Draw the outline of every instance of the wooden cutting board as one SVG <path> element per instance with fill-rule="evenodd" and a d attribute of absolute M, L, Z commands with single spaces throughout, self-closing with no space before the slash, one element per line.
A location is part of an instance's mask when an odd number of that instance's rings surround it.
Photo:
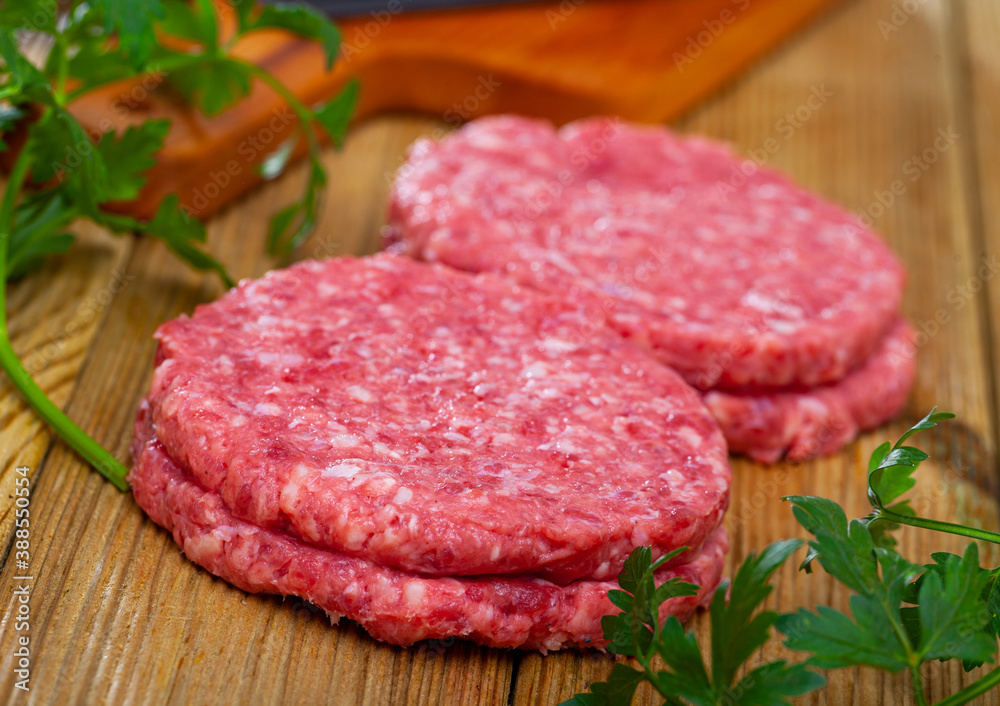
<path fill-rule="evenodd" d="M 564 0 L 443 12 L 393 13 L 406 3 L 386 3 L 386 10 L 339 23 L 343 33 L 342 58 L 329 73 L 320 47 L 279 32 L 260 33 L 239 43 L 234 51 L 273 72 L 309 105 L 336 95 L 351 77 L 360 79 L 362 89 L 357 119 L 390 110 L 415 110 L 434 115 L 450 125 L 488 113 L 511 112 L 548 118 L 560 123 L 592 114 L 611 114 L 638 121 L 663 122 L 682 114 L 819 12 L 841 0 Z M 156 77 L 106 87 L 81 99 L 72 110 L 92 132 L 104 132 L 153 117 L 171 117 L 174 126 L 142 198 L 122 210 L 147 218 L 166 195 L 177 192 L 184 207 L 197 217 L 207 217 L 261 181 L 256 166 L 297 128 L 291 114 L 272 91 L 259 85 L 239 109 L 212 119 L 181 108 Z"/>

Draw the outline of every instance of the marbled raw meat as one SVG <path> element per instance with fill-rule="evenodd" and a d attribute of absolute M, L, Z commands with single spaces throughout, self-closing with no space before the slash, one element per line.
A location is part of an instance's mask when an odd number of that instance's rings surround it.
<path fill-rule="evenodd" d="M 839 380 L 866 362 L 897 318 L 906 275 L 901 264 L 879 237 L 851 214 L 792 182 L 786 175 L 734 155 L 727 147 L 702 138 L 680 136 L 663 127 L 643 127 L 609 119 L 588 119 L 556 129 L 546 122 L 511 115 L 475 120 L 441 140 L 419 139 L 399 172 L 391 195 L 390 230 L 395 247 L 418 259 L 443 263 L 465 271 L 499 273 L 520 283 L 579 302 L 594 320 L 604 320 L 621 334 L 645 346 L 699 389 L 809 387 Z"/>
<path fill-rule="evenodd" d="M 604 647 L 600 618 L 615 610 L 606 593 L 617 585 L 612 581 L 582 580 L 563 587 L 531 577 L 427 577 L 383 567 L 368 560 L 321 549 L 274 530 L 259 527 L 234 517 L 218 495 L 203 488 L 175 464 L 155 438 L 143 407 L 137 421 L 132 453 L 136 460 L 129 477 L 135 499 L 153 521 L 169 530 L 189 559 L 246 591 L 304 597 L 327 612 L 335 622 L 342 615 L 360 623 L 373 637 L 394 644 L 407 645 L 423 639 L 459 637 L 496 647 L 515 647 L 545 651 L 571 647 Z M 684 563 L 657 572 L 657 582 L 677 577 L 702 587 L 695 596 L 670 599 L 661 607 L 661 618 L 672 614 L 683 620 L 705 600 L 719 583 L 728 540 L 721 525 L 711 533 L 699 551 Z"/>
<path fill-rule="evenodd" d="M 432 575 L 530 574 L 556 582 L 614 578 L 633 547 L 650 544 L 658 556 L 679 546 L 698 547 L 719 523 L 728 503 L 730 472 L 724 439 L 698 394 L 674 373 L 607 328 L 592 325 L 573 303 L 544 296 L 493 275 L 476 275 L 385 255 L 302 263 L 241 285 L 217 301 L 160 327 L 158 359 L 148 403 L 155 433 L 169 455 L 241 520 L 386 567 Z"/>

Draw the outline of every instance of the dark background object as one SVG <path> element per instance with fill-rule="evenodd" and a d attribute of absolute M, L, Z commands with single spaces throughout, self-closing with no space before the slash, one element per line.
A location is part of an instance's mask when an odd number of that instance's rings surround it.
<path fill-rule="evenodd" d="M 420 10 L 441 10 L 518 3 L 527 0 L 305 0 L 310 4 L 335 18 L 344 18 L 383 12 L 392 12 L 396 9 L 401 12 L 406 12 Z"/>

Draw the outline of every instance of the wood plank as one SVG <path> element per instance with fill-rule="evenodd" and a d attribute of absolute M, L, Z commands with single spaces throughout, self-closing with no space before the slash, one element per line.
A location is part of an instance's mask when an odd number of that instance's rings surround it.
<path fill-rule="evenodd" d="M 989 392 L 995 362 L 987 359 L 980 329 L 984 302 L 978 295 L 957 308 L 948 301 L 948 293 L 974 275 L 978 260 L 968 203 L 969 186 L 958 148 L 946 149 L 915 182 L 903 171 L 908 160 L 933 145 L 938 129 L 958 124 L 951 98 L 951 68 L 937 58 L 949 51 L 948 16 L 942 3 L 931 2 L 887 40 L 879 33 L 878 21 L 893 16 L 892 0 L 865 0 L 851 5 L 809 31 L 753 71 L 733 89 L 698 110 L 680 124 L 680 128 L 728 139 L 746 154 L 766 156 L 767 162 L 792 173 L 797 179 L 853 209 L 868 213 L 911 271 L 905 306 L 907 314 L 918 322 L 932 321 L 940 309 L 950 320 L 920 347 L 918 382 L 905 419 L 868 435 L 837 456 L 799 465 L 780 464 L 771 470 L 740 459 L 734 465 L 733 505 L 726 522 L 734 535 L 730 566 L 774 539 L 801 535 L 779 497 L 786 494 L 813 494 L 838 499 L 852 516 L 867 514 L 863 463 L 878 442 L 897 435 L 936 403 L 960 414 L 960 421 L 923 440 L 937 460 L 921 469 L 915 506 L 928 515 L 998 525 L 994 422 Z M 526 655 L 519 665 L 514 704 L 549 704 L 558 702 L 608 674 L 613 663 L 608 657 L 566 655 L 545 657 Z M 801 703 L 828 704 L 896 704 L 909 702 L 908 678 L 859 669 L 834 673 L 827 688 Z M 846 609 L 846 594 L 821 573 L 806 577 L 785 566 L 770 604 L 782 610 L 822 603 Z M 959 550 L 963 542 L 913 530 L 903 533 L 903 552 L 912 557 L 927 557 L 931 551 Z M 924 675 L 931 695 L 938 700 L 970 680 L 959 667 L 934 665 Z M 898 179 L 907 188 L 883 214 L 871 204 Z M 818 88 L 833 93 L 819 108 L 808 107 Z M 706 615 L 696 617 L 694 629 L 706 640 Z M 976 702 L 1000 704 L 997 693 Z M 786 116 L 801 110 L 804 118 L 793 123 Z M 761 659 L 782 653 L 769 645 Z M 985 561 L 998 561 L 998 553 L 992 550 Z M 659 703 L 650 695 L 639 703 Z"/>
<path fill-rule="evenodd" d="M 966 152 L 970 169 L 969 177 L 975 184 L 976 207 L 980 236 L 977 246 L 980 267 L 974 279 L 967 283 L 967 290 L 984 289 L 986 296 L 981 325 L 989 337 L 988 357 L 995 369 L 1000 362 L 1000 278 L 1000 204 L 997 199 L 1000 189 L 1000 165 L 995 157 L 1000 153 L 1000 76 L 1000 48 L 995 39 L 1000 29 L 1000 6 L 989 0 L 965 0 L 955 4 L 956 28 L 953 44 L 960 52 L 961 70 L 967 78 L 960 97 L 972 105 L 966 129 L 973 135 Z M 1000 376 L 995 376 L 993 392 L 994 415 L 1000 404 Z M 1000 429 L 996 429 L 994 439 L 995 446 L 1000 447 Z"/>
<path fill-rule="evenodd" d="M 915 506 L 925 514 L 996 526 L 998 521 L 993 369 L 987 322 L 997 303 L 979 292 L 957 307 L 948 295 L 975 276 L 981 245 L 976 202 L 977 179 L 994 186 L 984 157 L 975 176 L 965 155 L 985 152 L 996 115 L 996 62 L 988 21 L 996 16 L 986 0 L 962 0 L 968 16 L 949 14 L 947 0 L 927 0 L 920 11 L 883 39 L 878 22 L 892 17 L 893 0 L 858 0 L 758 68 L 743 82 L 692 115 L 679 127 L 731 140 L 748 153 L 778 142 L 768 161 L 850 207 L 877 215 L 870 205 L 898 179 L 906 188 L 874 222 L 912 270 L 906 312 L 918 322 L 931 321 L 943 309 L 949 320 L 920 347 L 918 386 L 905 419 L 862 439 L 837 456 L 802 465 L 779 464 L 770 470 L 738 459 L 729 524 L 734 539 L 730 565 L 773 540 L 797 533 L 781 494 L 813 493 L 838 498 L 853 516 L 866 511 L 863 463 L 876 443 L 897 434 L 935 403 L 961 414 L 962 418 L 923 439 L 935 460 L 922 469 Z M 338 703 L 507 703 L 532 704 L 554 704 L 607 675 L 613 661 L 598 654 L 521 655 L 454 642 L 426 643 L 407 650 L 380 645 L 346 621 L 334 628 L 306 602 L 243 594 L 186 561 L 168 536 L 145 519 L 129 497 L 114 490 L 58 443 L 41 466 L 32 502 L 35 592 L 32 598 L 32 702 L 210 703 L 219 701 L 292 703 L 320 698 Z M 184 270 L 155 243 L 143 242 L 121 264 L 135 279 L 111 301 L 87 354 L 68 410 L 124 459 L 135 403 L 148 386 L 154 347 L 149 335 L 159 322 L 218 295 L 218 285 Z M 295 258 L 375 251 L 391 172 L 412 138 L 443 129 L 443 121 L 393 116 L 354 130 L 343 154 L 326 154 L 332 178 L 320 231 Z M 300 167 L 218 215 L 210 225 L 212 249 L 240 276 L 257 276 L 278 263 L 261 256 L 267 215 L 295 197 L 305 174 Z M 912 183 L 904 165 L 934 142 L 938 130 L 970 120 L 964 113 L 956 24 L 970 33 L 979 150 L 970 150 L 965 134 Z M 837 672 L 827 688 L 803 704 L 907 703 L 908 680 L 865 670 Z M 34 324 L 50 314 L 65 326 L 68 307 L 39 308 L 49 282 L 89 297 L 82 250 L 78 270 L 71 259 L 53 266 L 69 268 L 17 291 L 19 340 L 36 340 Z M 822 572 L 809 577 L 785 566 L 770 604 L 784 610 L 826 602 L 843 609 L 846 597 Z M 0 693 L 11 694 L 13 604 L 4 604 L 0 616 Z M 925 673 L 932 698 L 939 699 L 969 680 L 958 667 L 933 665 Z M 914 530 L 901 533 L 905 552 L 914 558 L 962 544 Z M 786 113 L 794 113 L 823 85 L 834 94 L 788 135 Z M 0 595 L 10 596 L 15 567 L 7 561 L 0 572 Z M 704 639 L 707 623 L 701 615 L 693 626 Z M 995 693 L 975 703 L 1000 704 Z M 782 653 L 772 644 L 759 659 Z M 647 689 L 638 703 L 656 703 Z M 11 458 L 4 444 L 0 463 Z"/>

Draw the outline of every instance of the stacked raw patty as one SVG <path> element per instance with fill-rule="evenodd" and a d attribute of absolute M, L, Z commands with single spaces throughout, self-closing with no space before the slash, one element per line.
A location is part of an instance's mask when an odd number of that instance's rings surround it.
<path fill-rule="evenodd" d="M 658 578 L 678 576 L 702 587 L 696 596 L 669 600 L 663 611 L 686 617 L 718 583 L 728 540 L 719 524 L 728 502 L 730 475 L 724 439 L 701 399 L 679 376 L 609 329 L 594 329 L 578 306 L 488 274 L 474 275 L 385 255 L 303 263 L 236 288 L 216 302 L 161 327 L 154 382 L 137 418 L 131 481 L 137 501 L 156 522 L 171 530 L 188 558 L 244 589 L 304 597 L 332 614 L 357 620 L 375 637 L 398 644 L 457 635 L 489 645 L 543 649 L 603 644 L 599 618 L 614 609 L 606 597 L 628 553 L 638 545 L 652 545 L 655 555 L 690 546 Z"/>
<path fill-rule="evenodd" d="M 414 146 L 394 185 L 390 214 L 392 239 L 400 252 L 471 272 L 490 272 L 579 304 L 594 332 L 606 324 L 650 352 L 700 390 L 722 428 L 731 449 L 770 463 L 786 455 L 794 461 L 832 452 L 866 429 L 890 419 L 902 409 L 915 374 L 911 331 L 899 313 L 905 277 L 902 266 L 881 240 L 846 212 L 790 182 L 785 176 L 734 156 L 727 148 L 698 138 L 682 138 L 662 128 L 636 127 L 603 118 L 578 122 L 557 130 L 547 123 L 516 117 L 478 119 L 438 143 L 424 139 Z"/>

